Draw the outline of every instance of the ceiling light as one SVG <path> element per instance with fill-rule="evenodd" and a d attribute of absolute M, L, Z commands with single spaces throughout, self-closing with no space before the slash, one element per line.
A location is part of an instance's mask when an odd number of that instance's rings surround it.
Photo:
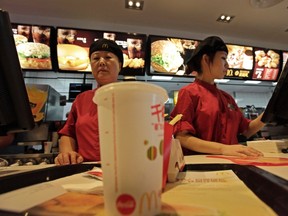
<path fill-rule="evenodd" d="M 259 84 L 262 82 L 260 81 L 247 80 L 243 82 L 246 84 Z"/>
<path fill-rule="evenodd" d="M 129 9 L 142 10 L 143 10 L 144 1 L 136 0 L 125 0 L 125 8 Z"/>
<path fill-rule="evenodd" d="M 228 15 L 222 14 L 217 18 L 218 23 L 219 22 L 228 23 L 230 23 L 235 16 Z"/>

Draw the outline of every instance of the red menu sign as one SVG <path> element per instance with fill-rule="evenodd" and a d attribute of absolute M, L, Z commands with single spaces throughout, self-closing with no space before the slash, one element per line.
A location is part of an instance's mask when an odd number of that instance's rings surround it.
<path fill-rule="evenodd" d="M 255 48 L 254 51 L 254 56 L 255 64 L 253 72 L 252 79 L 256 80 L 260 80 L 275 81 L 277 80 L 280 68 L 280 51 L 276 50 L 259 48 Z"/>

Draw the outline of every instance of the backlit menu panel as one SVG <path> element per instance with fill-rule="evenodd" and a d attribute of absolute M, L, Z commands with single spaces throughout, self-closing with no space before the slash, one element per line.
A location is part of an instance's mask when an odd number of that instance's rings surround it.
<path fill-rule="evenodd" d="M 227 61 L 229 65 L 229 68 L 225 77 L 225 78 L 234 79 L 250 79 L 252 75 L 253 63 L 253 48 L 248 46 L 244 46 L 228 44 L 227 45 L 228 50 Z"/>
<path fill-rule="evenodd" d="M 283 51 L 283 61 L 282 70 L 283 70 L 288 59 L 288 51 Z"/>
<path fill-rule="evenodd" d="M 149 55 L 148 57 L 150 62 L 150 66 L 148 72 L 149 74 L 154 75 L 158 75 L 181 76 L 186 76 L 185 71 L 186 67 L 185 63 L 192 53 L 194 49 L 195 49 L 199 42 L 195 40 L 179 38 L 161 36 L 157 36 L 151 35 L 149 38 Z M 188 75 L 193 75 L 192 73 Z"/>
<path fill-rule="evenodd" d="M 254 58 L 255 64 L 252 77 L 253 80 L 273 81 L 277 81 L 280 69 L 281 66 L 282 68 L 281 59 L 281 52 L 277 50 L 268 49 L 262 48 L 254 48 Z"/>
<path fill-rule="evenodd" d="M 97 40 L 101 38 L 109 39 L 115 41 L 119 45 L 123 52 L 124 63 L 123 64 L 123 68 L 120 74 L 123 75 L 144 75 L 146 43 L 147 36 L 143 34 L 133 34 L 118 32 L 103 31 L 91 30 L 79 29 L 63 28 L 59 27 L 57 30 L 57 53 L 58 65 L 59 71 L 65 72 L 91 72 L 90 61 L 89 56 L 89 48 L 92 43 Z"/>
<path fill-rule="evenodd" d="M 54 28 L 50 26 L 31 25 L 23 24 L 12 24 L 12 29 L 16 47 L 20 63 L 22 69 L 31 70 L 52 70 L 52 48 L 53 44 L 52 43 L 54 35 Z"/>

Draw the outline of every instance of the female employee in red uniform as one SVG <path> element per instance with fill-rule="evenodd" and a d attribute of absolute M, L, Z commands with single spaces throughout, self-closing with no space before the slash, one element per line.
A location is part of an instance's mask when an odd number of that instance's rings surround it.
<path fill-rule="evenodd" d="M 67 121 L 64 126 L 59 132 L 61 136 L 59 146 L 59 153 L 54 162 L 59 165 L 80 163 L 84 161 L 100 161 L 99 135 L 98 128 L 97 106 L 92 101 L 95 91 L 102 86 L 110 83 L 117 82 L 119 71 L 120 73 L 123 63 L 123 53 L 119 46 L 113 41 L 105 39 L 100 39 L 90 45 L 89 54 L 91 63 L 92 73 L 98 85 L 96 89 L 84 92 L 78 95 L 72 105 Z"/>
<path fill-rule="evenodd" d="M 9 145 L 13 142 L 14 138 L 14 134 L 8 134 L 4 136 L 0 136 L 0 148 L 3 148 Z"/>
<path fill-rule="evenodd" d="M 252 148 L 238 144 L 237 135 L 242 134 L 247 137 L 249 137 L 261 129 L 265 125 L 260 121 L 262 114 L 252 121 L 244 117 L 241 111 L 238 107 L 234 99 L 227 93 L 217 88 L 215 83 L 215 79 L 223 79 L 226 74 L 228 67 L 227 59 L 228 50 L 221 38 L 214 36 L 207 38 L 197 46 L 187 63 L 188 73 L 197 72 L 194 82 L 180 89 L 176 106 L 172 112 L 170 117 L 174 117 L 178 114 L 183 114 L 181 120 L 176 123 L 174 127 L 174 136 L 179 139 L 185 155 L 193 154 L 193 152 L 213 154 L 217 154 L 239 156 L 243 157 L 248 156 L 262 156 L 262 153 Z"/>

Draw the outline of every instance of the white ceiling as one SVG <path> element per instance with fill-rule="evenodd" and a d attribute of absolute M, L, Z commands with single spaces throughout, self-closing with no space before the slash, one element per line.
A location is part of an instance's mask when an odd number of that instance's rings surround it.
<path fill-rule="evenodd" d="M 193 39 L 202 39 L 209 35 L 221 35 L 226 42 L 235 43 L 246 45 L 262 46 L 284 50 L 288 50 L 288 32 L 284 31 L 288 29 L 288 0 L 284 0 L 274 6 L 263 9 L 257 9 L 250 6 L 250 0 L 144 0 L 144 6 L 143 11 L 125 9 L 125 0 L 44 0 L 0 0 L 0 8 L 9 11 L 11 22 L 22 22 L 34 24 L 45 24 L 57 26 L 63 26 L 104 30 L 125 31 L 140 33 L 187 37 Z M 223 13 L 236 16 L 230 24 L 216 22 L 218 16 Z"/>
<path fill-rule="evenodd" d="M 288 0 L 283 0 L 279 4 L 265 9 L 253 8 L 250 4 L 250 0 L 144 0 L 144 6 L 143 11 L 125 9 L 125 0 L 37 0 L 0 0 L 0 8 L 9 11 L 11 22 L 82 28 L 101 30 L 108 30 L 149 34 L 197 39 L 201 40 L 210 35 L 217 35 L 222 37 L 225 42 L 245 45 L 258 46 L 283 50 L 288 50 L 288 45 L 287 41 L 288 35 Z M 235 17 L 230 24 L 216 22 L 217 17 L 223 13 L 234 16 Z M 170 83 L 176 88 L 184 84 L 180 82 Z M 250 87 L 244 86 L 240 84 L 241 86 L 236 87 L 250 91 Z M 227 86 L 227 92 L 231 88 L 235 90 L 234 86 Z M 263 91 L 260 87 L 252 91 Z"/>

